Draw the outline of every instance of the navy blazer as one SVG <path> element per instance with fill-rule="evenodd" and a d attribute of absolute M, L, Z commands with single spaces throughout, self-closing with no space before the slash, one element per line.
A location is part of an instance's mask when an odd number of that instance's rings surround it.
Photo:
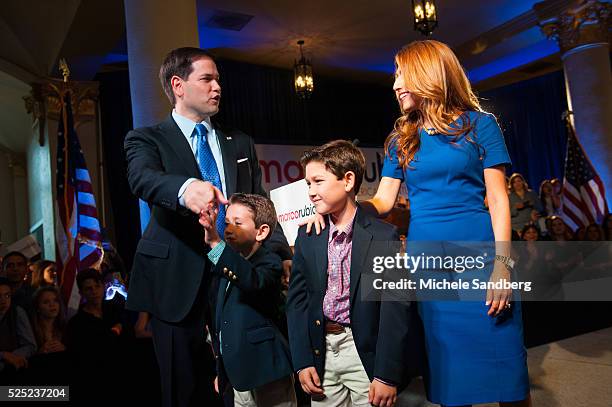
<path fill-rule="evenodd" d="M 213 345 L 217 359 L 217 366 L 219 381 L 219 388 L 225 390 L 227 381 L 237 390 L 242 391 L 252 390 L 263 385 L 293 374 L 288 343 L 274 323 L 280 305 L 282 264 L 280 258 L 265 247 L 260 247 L 247 261 L 227 244 L 213 270 L 214 276 L 219 279 L 215 316 L 212 329 Z"/>
<path fill-rule="evenodd" d="M 185 318 L 193 306 L 205 277 L 211 277 L 205 271 L 208 266 L 203 228 L 198 222 L 198 217 L 178 204 L 178 190 L 188 178 L 201 179 L 200 170 L 188 142 L 170 114 L 164 121 L 154 126 L 135 129 L 127 134 L 124 145 L 128 164 L 128 179 L 132 192 L 152 207 L 150 221 L 137 246 L 130 281 L 126 308 L 137 311 L 146 311 L 158 318 L 170 322 L 178 322 Z M 224 164 L 227 198 L 235 192 L 252 193 L 267 196 L 261 185 L 262 176 L 252 138 L 242 132 L 226 130 L 215 124 Z M 281 228 L 275 228 L 274 237 L 286 243 Z"/>
<path fill-rule="evenodd" d="M 350 280 L 350 317 L 352 333 L 360 359 L 370 380 L 375 377 L 400 386 L 406 383 L 408 366 L 409 336 L 415 333 L 411 329 L 415 315 L 413 303 L 406 301 L 362 301 L 361 296 L 361 272 L 373 268 L 368 259 L 383 254 L 379 252 L 381 245 L 372 242 L 396 241 L 399 237 L 394 226 L 369 216 L 359 207 L 355 217 L 353 229 Z M 300 227 L 296 243 L 287 302 L 287 311 L 289 339 L 293 365 L 296 370 L 314 366 L 321 380 L 324 378 L 325 345 L 325 319 L 323 313 L 323 299 L 325 295 L 327 283 L 329 226 L 325 228 L 320 235 L 305 233 L 305 227 Z"/>

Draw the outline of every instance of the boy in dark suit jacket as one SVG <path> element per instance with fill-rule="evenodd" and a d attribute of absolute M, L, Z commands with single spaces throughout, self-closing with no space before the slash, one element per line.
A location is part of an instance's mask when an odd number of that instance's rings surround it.
<path fill-rule="evenodd" d="M 217 207 L 210 207 L 199 220 L 205 231 L 205 242 L 211 249 L 207 257 L 214 264 L 213 275 L 219 279 L 217 298 L 212 300 L 216 305 L 213 316 L 211 329 L 213 346 L 217 361 L 216 389 L 222 394 L 231 386 L 234 390 L 234 405 L 239 406 L 297 406 L 288 345 L 285 339 L 273 322 L 278 312 L 281 288 L 282 266 L 281 259 L 262 245 L 276 225 L 276 214 L 272 201 L 259 195 L 237 193 L 230 198 L 225 218 L 226 226 L 224 237 L 226 241 L 221 240 L 216 227 Z"/>
<path fill-rule="evenodd" d="M 309 196 L 319 214 L 326 217 L 326 227 L 320 235 L 306 234 L 305 227 L 300 228 L 296 242 L 287 303 L 287 312 L 290 346 L 294 368 L 298 371 L 300 383 L 304 391 L 311 395 L 312 405 L 321 406 L 363 405 L 390 406 L 396 401 L 397 387 L 403 384 L 409 321 L 412 315 L 410 302 L 361 301 L 361 273 L 371 266 L 367 261 L 373 254 L 376 241 L 385 242 L 399 240 L 394 227 L 367 215 L 358 205 L 355 198 L 362 182 L 365 169 L 365 159 L 361 151 L 348 141 L 336 140 L 305 153 L 301 160 L 309 190 Z"/>

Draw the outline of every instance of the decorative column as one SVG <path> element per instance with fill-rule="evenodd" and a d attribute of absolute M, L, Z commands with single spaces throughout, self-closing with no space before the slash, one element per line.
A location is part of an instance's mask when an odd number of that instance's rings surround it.
<path fill-rule="evenodd" d="M 171 107 L 162 89 L 158 76 L 159 69 L 166 54 L 173 49 L 186 46 L 199 47 L 196 0 L 126 0 L 125 5 L 128 57 L 132 111 L 134 128 L 152 125 L 162 120 L 170 112 Z M 149 211 L 147 204 L 140 201 L 141 228 L 143 232 L 148 223 Z"/>
<path fill-rule="evenodd" d="M 606 188 L 609 208 L 612 197 L 612 162 L 609 158 L 612 154 L 612 78 L 610 60 L 610 14 L 612 7 L 610 3 L 590 0 L 573 9 L 568 9 L 556 17 L 541 21 L 540 26 L 547 37 L 558 41 L 564 68 L 568 105 L 573 114 L 573 121 L 577 136 L 601 178 Z M 536 14 L 539 8 L 535 5 Z"/>
<path fill-rule="evenodd" d="M 57 136 L 61 103 L 60 94 L 66 86 L 73 90 L 71 98 L 75 127 L 87 165 L 97 203 L 100 225 L 104 227 L 106 218 L 102 185 L 103 185 L 102 153 L 100 147 L 98 117 L 98 82 L 78 82 L 72 81 L 65 83 L 58 79 L 48 79 L 33 84 L 30 96 L 24 98 L 27 111 L 33 115 L 32 135 L 27 152 L 27 163 L 30 229 L 37 234 L 42 234 L 43 240 L 42 244 L 45 258 L 55 260 L 55 217 Z"/>

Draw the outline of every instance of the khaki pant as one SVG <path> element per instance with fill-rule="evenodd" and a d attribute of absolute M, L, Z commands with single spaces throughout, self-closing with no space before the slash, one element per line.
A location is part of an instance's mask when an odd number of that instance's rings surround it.
<path fill-rule="evenodd" d="M 369 406 L 368 397 L 370 381 L 360 360 L 350 328 L 345 328 L 345 332 L 340 334 L 326 334 L 326 341 L 325 369 L 323 381 L 324 398 L 311 401 L 311 406 L 321 407 L 342 406 Z"/>
<path fill-rule="evenodd" d="M 240 392 L 234 389 L 234 403 L 235 407 L 297 407 L 297 401 L 294 386 L 294 380 L 292 375 L 267 384 L 253 390 Z"/>

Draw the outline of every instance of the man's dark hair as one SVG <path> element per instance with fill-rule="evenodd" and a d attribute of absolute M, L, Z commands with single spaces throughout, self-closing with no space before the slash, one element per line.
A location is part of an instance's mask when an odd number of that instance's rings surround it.
<path fill-rule="evenodd" d="M 5 277 L 0 277 L 0 286 L 5 286 L 12 287 L 12 284 L 11 284 L 9 279 Z"/>
<path fill-rule="evenodd" d="M 277 215 L 273 204 L 271 200 L 263 196 L 255 194 L 234 193 L 230 198 L 229 205 L 236 204 L 242 205 L 248 208 L 253 215 L 253 219 L 256 227 L 259 228 L 261 225 L 266 224 L 270 227 L 270 232 L 266 238 L 266 239 L 270 237 L 276 226 L 277 220 Z"/>
<path fill-rule="evenodd" d="M 174 75 L 186 80 L 193 70 L 192 63 L 203 58 L 208 58 L 215 61 L 214 57 L 208 52 L 202 49 L 193 47 L 182 47 L 170 51 L 166 56 L 160 68 L 159 77 L 163 90 L 173 106 L 176 104 L 176 99 L 172 89 L 171 79 Z"/>
<path fill-rule="evenodd" d="M 10 257 L 15 257 L 13 256 L 21 257 L 26 263 L 26 265 L 28 260 L 27 258 L 24 254 L 18 251 L 11 251 L 4 256 L 2 260 L 2 270 L 4 270 L 7 262 L 7 259 Z"/>
<path fill-rule="evenodd" d="M 89 279 L 94 279 L 97 283 L 102 283 L 102 278 L 101 273 L 94 269 L 89 268 L 91 269 L 86 269 L 78 273 L 76 279 L 77 285 L 79 290 L 82 290 L 82 287 L 85 281 Z"/>
<path fill-rule="evenodd" d="M 309 162 L 318 162 L 324 164 L 327 170 L 334 174 L 339 180 L 343 178 L 347 172 L 352 171 L 355 175 L 355 183 L 354 190 L 357 196 L 362 183 L 365 170 L 365 158 L 361 150 L 352 143 L 345 140 L 335 140 L 305 152 L 299 161 L 304 169 Z"/>

